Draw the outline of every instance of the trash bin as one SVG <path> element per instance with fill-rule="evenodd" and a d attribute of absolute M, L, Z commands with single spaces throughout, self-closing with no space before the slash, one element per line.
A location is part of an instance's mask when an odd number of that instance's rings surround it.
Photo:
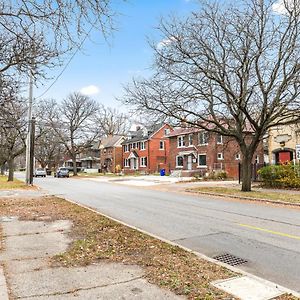
<path fill-rule="evenodd" d="M 165 169 L 161 169 L 160 172 L 160 176 L 165 176 Z"/>

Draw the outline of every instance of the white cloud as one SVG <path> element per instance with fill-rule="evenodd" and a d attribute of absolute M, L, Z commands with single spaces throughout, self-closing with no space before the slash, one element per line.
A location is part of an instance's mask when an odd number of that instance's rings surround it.
<path fill-rule="evenodd" d="M 81 88 L 80 92 L 84 95 L 87 95 L 88 96 L 97 94 L 101 91 L 100 90 L 97 86 L 94 85 L 91 85 Z"/>
<path fill-rule="evenodd" d="M 174 41 L 175 41 L 175 38 L 173 37 L 169 37 L 171 38 L 167 38 L 162 40 L 158 43 L 157 44 L 157 49 L 159 49 L 159 50 L 169 45 Z"/>
<path fill-rule="evenodd" d="M 279 14 L 285 14 L 287 13 L 286 6 L 290 9 L 295 9 L 295 8 L 299 9 L 300 5 L 300 0 L 279 0 L 273 4 L 272 7 L 273 11 Z"/>

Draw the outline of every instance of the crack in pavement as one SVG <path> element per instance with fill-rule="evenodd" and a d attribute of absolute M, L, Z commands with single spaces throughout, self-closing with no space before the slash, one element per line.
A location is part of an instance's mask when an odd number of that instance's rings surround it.
<path fill-rule="evenodd" d="M 66 295 L 75 293 L 80 291 L 93 290 L 91 289 L 101 288 L 118 285 L 124 284 L 138 280 L 144 278 L 144 276 L 140 276 L 127 280 L 121 281 L 108 284 L 104 284 L 102 285 L 84 288 L 79 288 L 64 292 L 59 292 L 44 294 L 33 295 L 27 296 L 16 297 L 16 299 L 23 299 L 40 297 L 45 296 L 49 296 Z"/>
<path fill-rule="evenodd" d="M 52 231 L 36 232 L 29 233 L 15 234 L 7 235 L 3 235 L 4 238 L 11 237 L 26 236 L 35 235 L 39 235 L 55 233 L 69 233 L 72 231 L 68 230 L 59 229 Z"/>

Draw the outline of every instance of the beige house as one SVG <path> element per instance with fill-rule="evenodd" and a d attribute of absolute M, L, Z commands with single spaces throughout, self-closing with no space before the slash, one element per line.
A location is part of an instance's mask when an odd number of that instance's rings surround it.
<path fill-rule="evenodd" d="M 275 127 L 269 130 L 268 135 L 268 158 L 270 164 L 277 164 L 287 162 L 287 161 L 300 162 L 296 155 L 296 145 L 300 145 L 300 123 L 296 123 L 298 124 L 279 126 Z"/>

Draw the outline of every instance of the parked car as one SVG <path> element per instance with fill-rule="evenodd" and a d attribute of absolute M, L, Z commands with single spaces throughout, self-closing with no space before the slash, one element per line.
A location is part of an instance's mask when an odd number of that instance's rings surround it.
<path fill-rule="evenodd" d="M 61 167 L 57 169 L 55 173 L 54 171 L 54 177 L 60 178 L 61 177 L 67 177 L 68 179 L 69 175 L 69 171 L 68 169 L 64 167 Z"/>
<path fill-rule="evenodd" d="M 35 168 L 34 175 L 33 173 L 34 177 L 46 177 L 47 173 L 46 175 L 46 170 L 42 168 L 37 168 L 36 170 Z"/>

